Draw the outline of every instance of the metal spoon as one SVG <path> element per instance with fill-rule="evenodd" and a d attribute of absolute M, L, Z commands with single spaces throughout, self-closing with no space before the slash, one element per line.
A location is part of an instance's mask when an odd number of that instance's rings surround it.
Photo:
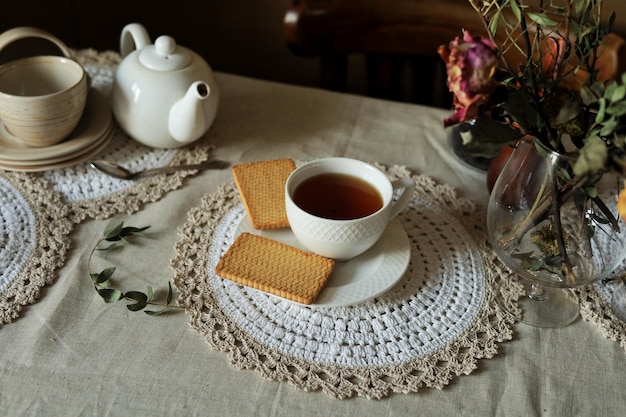
<path fill-rule="evenodd" d="M 152 175 L 170 173 L 183 170 L 196 170 L 221 169 L 229 165 L 227 162 L 220 160 L 216 160 L 206 161 L 201 163 L 188 165 L 178 165 L 161 167 L 132 172 L 125 168 L 115 163 L 104 160 L 96 160 L 91 162 L 91 166 L 111 176 L 121 179 L 129 180 Z"/>

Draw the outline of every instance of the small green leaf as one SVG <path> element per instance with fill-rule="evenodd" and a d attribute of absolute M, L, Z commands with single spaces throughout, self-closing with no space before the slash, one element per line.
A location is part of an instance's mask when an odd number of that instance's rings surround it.
<path fill-rule="evenodd" d="M 528 269 L 531 271 L 537 271 L 544 267 L 545 263 L 542 261 L 536 258 L 532 258 L 533 262 L 528 266 Z"/>
<path fill-rule="evenodd" d="M 612 93 L 610 98 L 612 102 L 617 102 L 622 100 L 626 95 L 626 86 L 624 85 L 619 85 L 613 89 Z"/>
<path fill-rule="evenodd" d="M 94 282 L 97 284 L 100 284 L 109 280 L 114 273 L 116 269 L 116 267 L 109 267 L 97 274 Z"/>
<path fill-rule="evenodd" d="M 511 0 L 509 3 L 509 4 L 514 15 L 517 21 L 520 22 L 522 18 L 521 15 L 521 11 L 518 4 L 516 0 Z"/>
<path fill-rule="evenodd" d="M 591 198 L 596 198 L 598 195 L 598 191 L 596 187 L 589 187 L 585 190 L 587 191 L 587 195 Z"/>
<path fill-rule="evenodd" d="M 598 99 L 598 98 L 590 87 L 585 85 L 581 88 L 580 93 L 583 104 L 588 105 L 595 103 Z"/>
<path fill-rule="evenodd" d="M 576 14 L 579 15 L 580 15 L 585 4 L 585 2 L 579 1 L 575 2 L 574 1 L 574 6 Z"/>
<path fill-rule="evenodd" d="M 156 316 L 160 315 L 166 311 L 166 309 L 162 309 L 160 310 L 144 310 L 144 314 L 145 313 L 152 316 Z"/>
<path fill-rule="evenodd" d="M 168 291 L 166 301 L 166 305 L 168 305 L 171 303 L 173 295 L 172 287 L 171 282 L 168 282 Z"/>
<path fill-rule="evenodd" d="M 497 33 L 499 18 L 499 14 L 495 14 L 489 23 L 489 30 L 492 35 L 494 35 Z"/>
<path fill-rule="evenodd" d="M 618 120 L 614 117 L 612 117 L 605 121 L 604 120 L 603 126 L 600 132 L 600 136 L 605 137 L 607 137 L 611 135 L 616 129 L 618 124 Z"/>
<path fill-rule="evenodd" d="M 559 169 L 560 175 L 562 175 L 564 179 L 569 180 L 567 181 L 571 180 L 571 176 L 569 170 L 564 167 L 564 168 Z"/>
<path fill-rule="evenodd" d="M 593 84 L 592 84 L 590 88 L 597 97 L 601 97 L 604 96 L 605 88 L 603 83 L 601 82 L 597 82 Z"/>
<path fill-rule="evenodd" d="M 605 117 L 606 104 L 606 99 L 601 97 L 598 101 L 598 102 L 600 106 L 598 110 L 598 112 L 595 119 L 595 123 L 599 123 L 598 124 L 602 123 Z"/>
<path fill-rule="evenodd" d="M 152 287 L 148 285 L 147 288 L 147 301 L 148 303 L 151 302 L 154 294 Z"/>
<path fill-rule="evenodd" d="M 612 97 L 615 93 L 618 87 L 618 84 L 614 81 L 609 83 L 605 86 L 605 90 L 604 97 L 605 97 L 610 101 L 612 101 Z"/>
<path fill-rule="evenodd" d="M 545 14 L 541 13 L 541 14 L 538 13 L 528 12 L 528 17 L 534 22 L 538 25 L 546 27 L 552 27 L 558 25 L 558 22 L 550 18 Z"/>
<path fill-rule="evenodd" d="M 581 150 L 579 158 L 576 161 L 573 168 L 575 175 L 583 175 L 590 172 L 595 172 L 603 168 L 608 156 L 608 151 L 605 143 L 602 139 L 595 137 L 589 140 Z"/>
<path fill-rule="evenodd" d="M 570 100 L 568 100 L 562 105 L 556 118 L 555 119 L 554 124 L 557 126 L 564 124 L 576 118 L 579 114 L 580 108 L 578 103 Z"/>
<path fill-rule="evenodd" d="M 614 103 L 606 109 L 606 113 L 612 116 L 620 117 L 624 115 L 626 115 L 626 101 L 620 101 L 622 102 Z"/>
<path fill-rule="evenodd" d="M 131 311 L 137 311 L 141 310 L 146 307 L 147 303 L 147 294 L 137 291 L 128 291 L 124 296 L 124 298 L 134 301 L 136 303 L 127 305 L 127 308 Z"/>
<path fill-rule="evenodd" d="M 109 303 L 118 301 L 123 297 L 123 293 L 120 291 L 115 289 L 107 288 L 100 288 L 102 289 L 97 289 L 97 293 L 102 297 L 105 302 Z"/>
<path fill-rule="evenodd" d="M 124 222 L 122 222 L 110 229 L 106 230 L 105 229 L 104 235 L 103 235 L 106 240 L 108 240 L 117 236 L 118 236 L 123 227 Z"/>
<path fill-rule="evenodd" d="M 145 236 L 142 232 L 149 228 L 151 226 L 148 226 L 140 228 L 132 227 L 125 227 L 120 230 L 119 234 L 121 237 L 134 236 Z"/>
<path fill-rule="evenodd" d="M 139 301 L 134 304 L 126 305 L 127 309 L 134 312 L 135 311 L 139 311 L 145 308 L 147 304 L 147 303 Z"/>
<path fill-rule="evenodd" d="M 124 241 L 121 241 L 110 244 L 109 246 L 101 248 L 96 248 L 97 251 L 110 251 L 120 246 L 126 245 Z"/>

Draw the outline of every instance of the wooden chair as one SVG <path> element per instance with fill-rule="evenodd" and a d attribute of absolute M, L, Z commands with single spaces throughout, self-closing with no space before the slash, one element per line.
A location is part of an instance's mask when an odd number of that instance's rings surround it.
<path fill-rule="evenodd" d="M 284 19 L 284 35 L 290 50 L 297 56 L 320 57 L 320 87 L 345 92 L 348 82 L 348 57 L 357 53 L 365 57 L 368 94 L 375 97 L 443 106 L 448 106 L 450 101 L 445 83 L 445 68 L 436 50 L 439 46 L 462 34 L 462 28 L 475 32 L 483 32 L 483 26 L 475 12 L 466 0 L 429 1 L 409 0 L 292 0 Z M 407 89 L 406 84 L 413 86 Z"/>
<path fill-rule="evenodd" d="M 367 88 L 367 94 L 374 97 L 420 103 L 449 108 L 451 101 L 445 82 L 446 75 L 444 63 L 437 54 L 437 47 L 462 34 L 462 28 L 475 35 L 485 35 L 485 29 L 479 17 L 467 0 L 428 1 L 424 0 L 292 0 L 284 18 L 284 34 L 288 47 L 293 54 L 305 57 L 320 57 L 320 87 L 337 91 L 346 91 L 348 83 L 348 56 L 356 54 L 365 56 Z M 626 70 L 626 47 L 622 37 L 612 34 L 605 38 L 605 47 L 599 63 L 600 79 L 610 79 Z"/>

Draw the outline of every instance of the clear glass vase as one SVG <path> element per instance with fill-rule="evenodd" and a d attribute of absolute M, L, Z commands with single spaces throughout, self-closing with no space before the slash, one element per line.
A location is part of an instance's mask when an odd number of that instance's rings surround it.
<path fill-rule="evenodd" d="M 491 158 L 488 158 L 475 155 L 467 149 L 465 143 L 464 145 L 463 133 L 471 129 L 474 125 L 474 121 L 469 121 L 452 126 L 447 129 L 447 142 L 453 156 L 464 165 L 476 170 L 485 172 L 488 170 Z"/>
<path fill-rule="evenodd" d="M 575 157 L 552 152 L 535 139 L 527 137 L 518 143 L 495 183 L 488 206 L 487 220 L 489 240 L 501 260 L 517 274 L 525 290 L 525 296 L 520 297 L 521 321 L 537 327 L 558 327 L 571 323 L 578 315 L 578 299 L 571 289 L 607 277 L 625 258 L 626 226 L 617 214 L 616 200 L 619 190 L 617 179 L 609 174 L 591 177 L 579 177 L 572 175 Z"/>

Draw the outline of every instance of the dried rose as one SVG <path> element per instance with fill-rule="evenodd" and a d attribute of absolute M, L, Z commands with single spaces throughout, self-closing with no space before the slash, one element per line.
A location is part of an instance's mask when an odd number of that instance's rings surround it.
<path fill-rule="evenodd" d="M 497 84 L 494 76 L 498 61 L 498 57 L 496 49 L 490 40 L 480 37 L 472 37 L 469 32 L 463 31 L 463 38 L 457 37 L 447 46 L 441 45 L 437 51 L 446 64 L 448 79 L 448 88 L 453 93 L 455 110 L 453 115 L 443 121 L 445 127 L 476 118 L 479 114 L 482 106 L 487 105 Z"/>

